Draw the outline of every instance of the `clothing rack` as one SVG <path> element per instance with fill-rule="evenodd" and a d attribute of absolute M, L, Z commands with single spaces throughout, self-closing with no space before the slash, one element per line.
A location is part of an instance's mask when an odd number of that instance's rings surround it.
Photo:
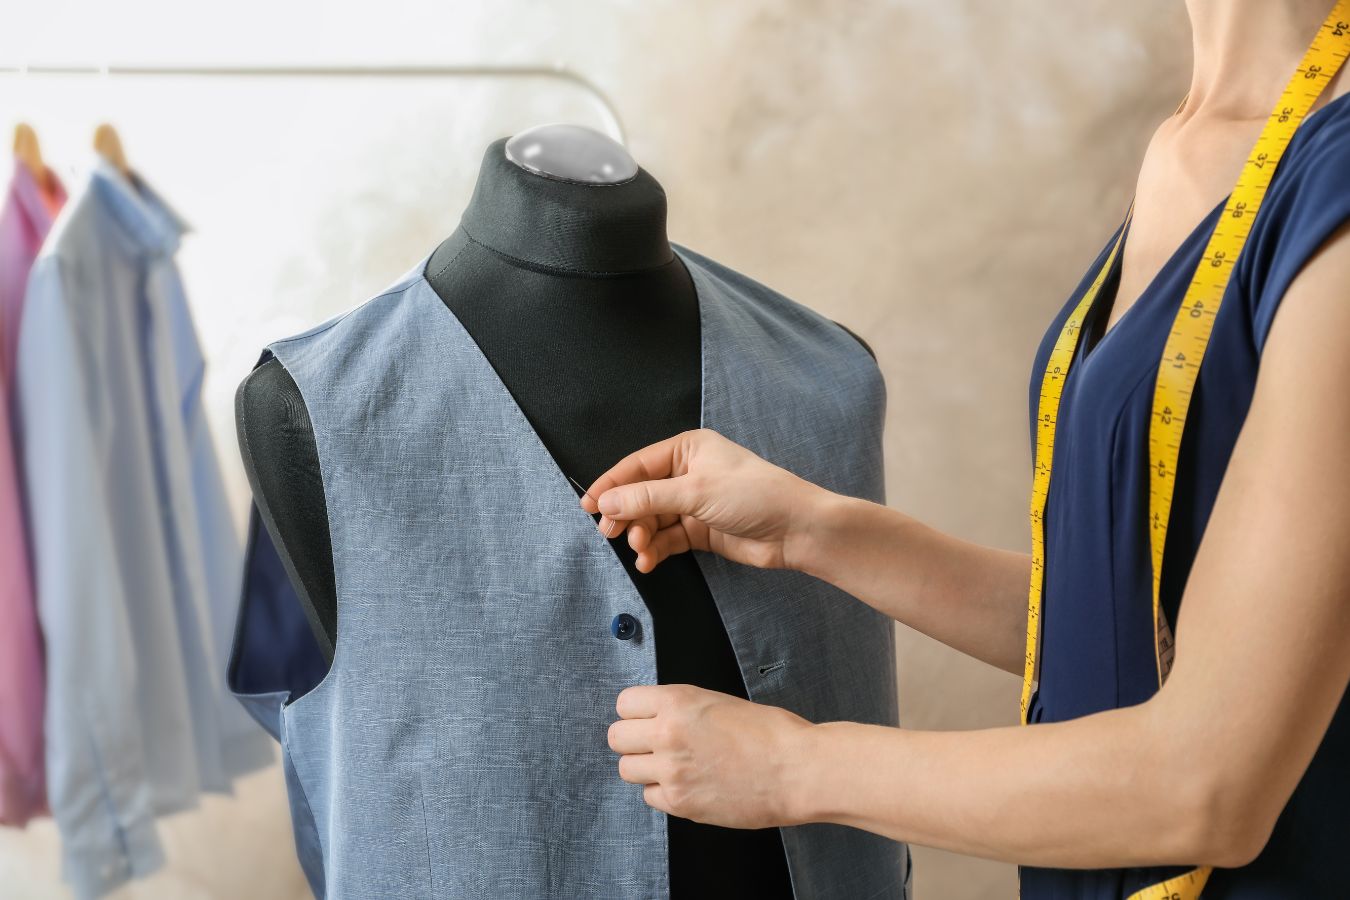
<path fill-rule="evenodd" d="M 590 95 L 610 135 L 622 144 L 626 142 L 625 130 L 616 106 L 604 91 L 591 80 L 563 65 L 526 64 L 520 65 L 473 64 L 467 65 L 345 66 L 324 65 L 302 66 L 234 66 L 125 65 L 121 64 L 87 65 L 64 65 L 0 63 L 0 74 L 16 75 L 21 78 L 31 75 L 72 76 L 196 77 L 271 78 L 430 79 L 544 79 L 562 82 L 579 88 Z"/>

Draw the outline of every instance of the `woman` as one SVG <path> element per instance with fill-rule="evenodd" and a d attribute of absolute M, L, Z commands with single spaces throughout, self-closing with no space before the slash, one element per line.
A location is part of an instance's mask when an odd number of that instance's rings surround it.
<path fill-rule="evenodd" d="M 1154 641 L 1148 515 L 1151 391 L 1168 331 L 1253 143 L 1332 4 L 1329 0 L 1188 0 L 1194 36 L 1194 79 L 1185 105 L 1156 130 L 1139 175 L 1132 222 L 1087 322 L 1062 397 L 1045 520 L 1046 562 L 1038 692 L 1029 711 L 1035 727 L 932 734 L 848 723 L 810 724 L 791 713 L 686 686 L 637 686 L 622 692 L 609 738 L 623 779 L 644 786 L 648 804 L 674 815 L 740 828 L 832 821 L 912 842 L 1022 864 L 1023 897 L 1117 898 L 1199 866 L 1215 866 L 1205 897 L 1350 897 L 1350 869 L 1337 858 L 1350 837 L 1350 594 L 1350 403 L 1350 75 L 1329 82 L 1285 154 L 1227 288 L 1186 423 L 1163 572 L 1162 611 L 1175 632 L 1175 668 L 1159 690 Z M 1031 557 L 948 537 L 895 510 L 826 492 L 706 430 L 676 436 L 632 454 L 595 482 L 582 502 L 605 534 L 624 529 L 644 571 L 691 547 L 759 567 L 791 567 L 824 579 L 905 624 L 1011 673 L 1023 672 Z M 1049 329 L 1032 372 L 1032 417 L 1051 345 L 1116 242 L 1114 237 Z"/>

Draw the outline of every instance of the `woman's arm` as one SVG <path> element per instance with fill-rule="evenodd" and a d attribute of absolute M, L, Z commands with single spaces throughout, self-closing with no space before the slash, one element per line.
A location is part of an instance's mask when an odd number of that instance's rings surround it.
<path fill-rule="evenodd" d="M 816 775 L 803 781 L 803 814 L 972 853 L 1064 867 L 1175 862 L 1238 865 L 1258 853 L 1325 732 L 1350 679 L 1350 408 L 1350 237 L 1344 234 L 1308 266 L 1286 296 L 1265 348 L 1254 401 L 1231 460 L 1188 584 L 1178 624 L 1176 665 L 1166 686 L 1149 704 L 1058 725 L 967 734 L 915 734 L 843 724 L 821 728 L 806 756 Z"/>
<path fill-rule="evenodd" d="M 604 513 L 597 527 L 609 537 L 626 528 L 641 571 L 650 571 L 670 554 L 700 548 L 752 566 L 803 570 L 832 583 L 885 614 L 970 655 L 1020 675 L 1025 648 L 1026 595 L 1030 574 L 1029 555 L 978 546 L 955 539 L 887 507 L 831 493 L 767 462 L 714 432 L 701 430 L 681 434 L 633 453 L 596 480 L 581 501 L 587 511 Z"/>
<path fill-rule="evenodd" d="M 822 491 L 798 539 L 801 548 L 792 551 L 793 567 L 831 583 L 887 615 L 966 654 L 1017 675 L 1022 675 L 1026 645 L 1027 599 L 1031 562 L 1029 554 L 982 546 L 949 536 L 891 508 Z"/>
<path fill-rule="evenodd" d="M 623 754 L 620 775 L 645 784 L 649 803 L 679 816 L 744 826 L 832 820 L 900 839 L 1028 865 L 1093 868 L 1157 864 L 1241 865 L 1257 855 L 1321 741 L 1350 681 L 1350 444 L 1350 233 L 1347 228 L 1314 259 L 1289 289 L 1267 340 L 1255 395 L 1191 573 L 1176 630 L 1176 663 L 1166 686 L 1148 703 L 1059 724 L 953 733 L 923 733 L 844 723 L 812 726 L 786 712 L 683 686 L 641 686 L 621 693 L 610 745 Z"/>

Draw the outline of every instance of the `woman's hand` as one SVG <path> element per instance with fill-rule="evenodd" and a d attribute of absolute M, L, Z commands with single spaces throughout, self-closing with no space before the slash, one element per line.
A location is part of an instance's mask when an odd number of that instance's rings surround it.
<path fill-rule="evenodd" d="M 758 705 L 736 697 L 688 685 L 642 685 L 621 691 L 615 708 L 622 718 L 609 728 L 609 747 L 620 755 L 619 774 L 627 782 L 644 785 L 644 800 L 653 808 L 680 817 L 728 827 L 755 828 L 799 824 L 792 808 L 792 763 L 812 724 L 781 708 Z"/>
<path fill-rule="evenodd" d="M 768 462 L 711 430 L 701 429 L 683 433 L 630 454 L 597 479 L 582 499 L 582 505 L 589 513 L 602 513 L 598 530 L 613 538 L 627 528 L 629 544 L 638 555 L 636 568 L 647 573 L 668 556 L 694 549 L 711 551 L 737 562 L 763 568 L 801 567 L 794 564 L 794 552 L 803 535 L 813 502 L 830 493 Z"/>
<path fill-rule="evenodd" d="M 828 491 L 768 462 L 713 431 L 702 429 L 680 434 L 630 454 L 593 482 L 580 504 L 590 513 L 600 512 L 599 531 L 612 538 L 627 530 L 639 572 L 650 572 L 668 556 L 694 549 L 711 551 L 733 561 L 762 568 L 787 568 L 822 579 L 887 615 L 968 654 L 1020 675 L 1025 653 L 1026 593 L 1030 575 L 1030 555 L 978 546 L 944 535 L 886 506 Z"/>

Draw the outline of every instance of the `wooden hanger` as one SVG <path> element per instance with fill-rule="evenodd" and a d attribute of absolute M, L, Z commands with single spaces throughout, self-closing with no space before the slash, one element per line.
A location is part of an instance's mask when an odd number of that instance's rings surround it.
<path fill-rule="evenodd" d="M 42 158 L 39 142 L 36 133 L 32 127 L 26 123 L 21 122 L 15 126 L 13 148 L 16 159 L 28 169 L 39 183 L 44 183 L 47 176 L 47 168 Z"/>
<path fill-rule="evenodd" d="M 111 124 L 103 123 L 96 128 L 93 141 L 95 151 L 118 170 L 124 176 L 130 177 L 130 170 L 120 137 L 115 129 Z"/>

